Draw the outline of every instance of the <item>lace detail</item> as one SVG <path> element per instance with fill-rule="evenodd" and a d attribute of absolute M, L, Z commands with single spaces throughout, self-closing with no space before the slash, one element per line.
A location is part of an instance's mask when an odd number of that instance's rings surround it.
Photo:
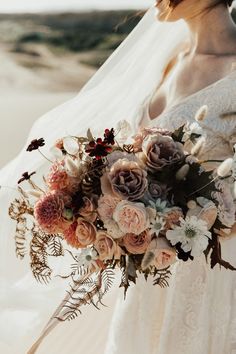
<path fill-rule="evenodd" d="M 122 296 L 118 301 L 114 315 L 107 346 L 105 354 L 200 354 L 236 354 L 236 273 L 218 268 L 210 270 L 203 257 L 194 262 L 178 263 L 172 269 L 173 275 L 170 282 L 170 287 L 164 290 L 153 286 L 150 280 L 146 283 L 144 279 L 139 279 L 137 286 L 132 288 L 128 293 L 127 300 L 123 301 Z M 202 126 L 207 137 L 202 157 L 206 158 L 225 159 L 233 154 L 233 146 L 236 142 L 236 71 L 231 75 L 189 97 L 151 123 L 172 130 L 179 127 L 188 121 L 193 121 L 195 113 L 204 104 L 208 104 L 209 112 Z M 235 264 L 236 237 L 224 241 L 222 251 L 224 258 Z M 143 111 L 147 111 L 148 99 L 142 107 Z M 232 113 L 222 117 L 222 113 Z"/>

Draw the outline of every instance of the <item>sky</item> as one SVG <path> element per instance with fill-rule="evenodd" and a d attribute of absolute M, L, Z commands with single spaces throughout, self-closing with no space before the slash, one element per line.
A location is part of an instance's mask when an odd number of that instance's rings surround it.
<path fill-rule="evenodd" d="M 27 12 L 50 11 L 75 10 L 107 9 L 133 8 L 147 8 L 154 3 L 154 0 L 0 0 L 0 13 L 19 12 Z"/>

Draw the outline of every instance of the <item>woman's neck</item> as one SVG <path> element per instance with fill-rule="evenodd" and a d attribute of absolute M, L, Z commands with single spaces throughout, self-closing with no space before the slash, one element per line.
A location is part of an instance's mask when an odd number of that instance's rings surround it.
<path fill-rule="evenodd" d="M 227 8 L 223 5 L 219 5 L 197 16 L 187 19 L 186 21 L 190 30 L 191 35 L 193 43 L 192 52 L 194 54 L 217 55 L 227 55 L 236 54 L 236 27 Z"/>

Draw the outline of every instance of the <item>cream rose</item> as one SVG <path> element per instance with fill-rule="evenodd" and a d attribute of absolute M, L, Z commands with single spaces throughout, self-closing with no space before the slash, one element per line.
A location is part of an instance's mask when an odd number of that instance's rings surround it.
<path fill-rule="evenodd" d="M 121 254 L 121 250 L 120 248 L 113 239 L 109 236 L 107 234 L 105 231 L 98 231 L 94 245 L 94 246 L 97 251 L 99 255 L 100 260 L 106 260 L 111 259 L 114 257 L 115 259 L 119 259 Z"/>
<path fill-rule="evenodd" d="M 127 234 L 123 237 L 123 244 L 127 250 L 129 252 L 132 254 L 141 254 L 145 253 L 151 241 L 151 234 L 149 230 L 146 230 L 141 233 L 142 234 L 136 235 L 131 233 Z"/>
<path fill-rule="evenodd" d="M 127 201 L 121 201 L 116 207 L 113 216 L 114 219 L 117 223 L 122 232 L 127 233 L 132 233 L 138 235 L 148 228 L 150 223 L 149 224 L 149 219 L 147 211 L 143 203 L 134 203 Z"/>
<path fill-rule="evenodd" d="M 77 225 L 76 232 L 75 232 L 79 243 L 85 247 L 94 243 L 96 236 L 96 230 L 95 226 L 91 223 L 80 217 L 80 218 L 77 219 Z"/>

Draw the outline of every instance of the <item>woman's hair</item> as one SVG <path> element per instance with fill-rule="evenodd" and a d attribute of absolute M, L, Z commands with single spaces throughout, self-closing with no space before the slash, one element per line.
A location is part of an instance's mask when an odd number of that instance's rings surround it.
<path fill-rule="evenodd" d="M 221 4 L 220 3 L 230 6 L 231 6 L 233 2 L 233 0 L 219 0 L 217 4 Z M 177 5 L 183 1 L 185 0 L 170 0 L 170 6 L 173 7 L 177 6 Z"/>

